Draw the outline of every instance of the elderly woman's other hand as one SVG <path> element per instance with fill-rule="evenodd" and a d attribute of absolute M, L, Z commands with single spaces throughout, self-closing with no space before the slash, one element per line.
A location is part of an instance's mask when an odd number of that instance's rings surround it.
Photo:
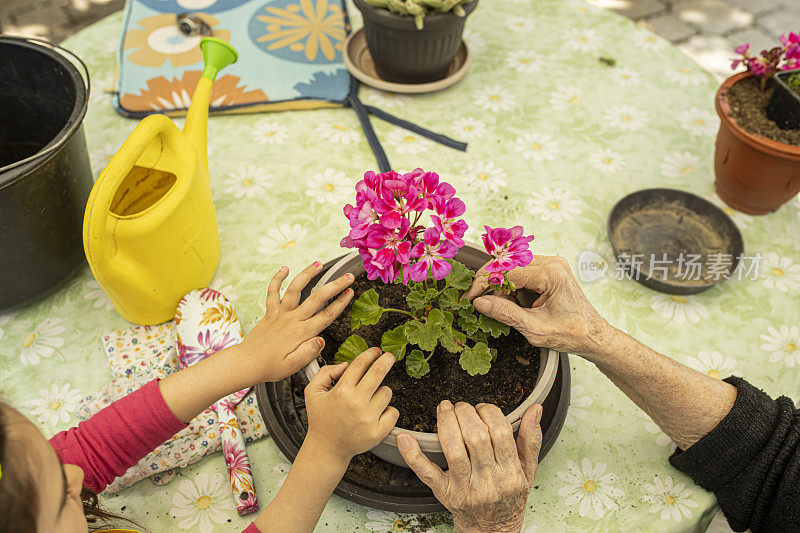
<path fill-rule="evenodd" d="M 437 408 L 438 436 L 449 467 L 446 473 L 424 456 L 416 440 L 406 433 L 401 433 L 397 440 L 399 450 L 406 462 L 424 483 L 430 487 L 436 497 L 453 515 L 455 528 L 458 533 L 520 533 L 523 524 L 525 506 L 535 477 L 542 440 L 540 422 L 543 408 L 538 404 L 530 407 L 523 416 L 516 441 L 510 424 L 499 408 L 488 404 L 480 404 L 475 408 L 466 403 L 458 403 L 454 406 L 448 401 L 443 401 Z"/>
<path fill-rule="evenodd" d="M 542 346 L 583 356 L 590 359 L 597 353 L 599 345 L 603 343 L 602 337 L 613 329 L 599 314 L 584 295 L 567 261 L 563 257 L 540 256 L 536 255 L 530 266 L 511 270 L 507 276 L 518 289 L 536 292 L 538 296 L 529 308 L 518 305 L 515 300 L 503 295 L 482 295 L 489 285 L 485 273 L 481 268 L 466 296 L 473 301 L 475 309 L 488 316 L 513 327 L 525 336 L 530 343 L 536 346 Z"/>

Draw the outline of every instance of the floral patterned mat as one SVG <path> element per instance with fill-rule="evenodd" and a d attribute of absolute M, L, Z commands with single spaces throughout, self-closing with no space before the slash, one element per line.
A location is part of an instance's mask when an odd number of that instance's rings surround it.
<path fill-rule="evenodd" d="M 523 225 L 536 235 L 535 253 L 564 255 L 576 264 L 580 252 L 590 249 L 614 264 L 605 231 L 606 216 L 616 200 L 636 189 L 657 186 L 680 188 L 719 202 L 713 195 L 713 144 L 718 122 L 713 110 L 714 79 L 669 44 L 620 17 L 568 0 L 483 0 L 467 23 L 467 39 L 474 56 L 473 69 L 463 81 L 448 91 L 411 98 L 362 89 L 363 101 L 391 110 L 401 108 L 404 117 L 471 143 L 466 154 L 438 146 L 384 123 L 375 125 L 399 169 L 421 166 L 442 173 L 468 205 L 469 240 L 477 241 L 481 225 Z M 222 259 L 213 286 L 232 299 L 247 332 L 262 313 L 267 279 L 284 263 L 293 269 L 343 253 L 337 244 L 348 228 L 340 210 L 363 171 L 374 167 L 374 159 L 351 111 L 337 109 L 213 118 L 209 123 L 209 162 L 221 233 Z M 697 296 L 675 297 L 654 292 L 634 282 L 609 275 L 582 285 L 592 301 L 611 322 L 662 352 L 715 377 L 739 373 L 770 393 L 800 397 L 800 312 L 795 291 L 800 287 L 800 249 L 797 234 L 800 205 L 795 199 L 776 213 L 758 218 L 730 212 L 743 234 L 747 254 L 766 258 L 760 276 L 726 282 Z M 565 428 L 540 469 L 526 516 L 525 533 L 563 531 L 701 531 L 714 512 L 714 498 L 666 462 L 673 445 L 655 425 L 590 364 L 572 358 L 572 403 Z M 76 423 L 76 401 L 110 380 L 99 336 L 126 327 L 86 269 L 63 289 L 39 304 L 0 317 L 0 386 L 2 393 L 50 434 Z M 153 531 L 240 531 L 248 521 L 236 515 L 221 454 L 184 469 L 168 486 L 156 486 L 146 480 L 104 501 L 107 506 L 136 518 Z M 93 93 L 85 127 L 96 174 L 137 124 L 114 113 L 106 89 L 113 88 L 114 60 L 121 17 L 115 14 L 65 43 L 86 59 L 93 74 Z M 417 517 L 372 510 L 333 496 L 320 521 L 318 531 L 386 531 L 414 527 Z M 273 498 L 290 467 L 269 438 L 248 446 L 261 505 Z"/>

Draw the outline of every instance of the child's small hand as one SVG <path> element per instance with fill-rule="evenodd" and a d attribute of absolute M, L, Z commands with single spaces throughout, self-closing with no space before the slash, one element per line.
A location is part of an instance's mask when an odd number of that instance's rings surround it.
<path fill-rule="evenodd" d="M 379 348 L 371 348 L 358 356 L 351 363 L 323 366 L 305 390 L 305 402 L 309 424 L 306 441 L 330 460 L 338 461 L 346 465 L 354 455 L 367 451 L 377 445 L 391 430 L 398 420 L 399 412 L 388 404 L 392 397 L 392 390 L 381 383 L 395 362 L 395 357 L 389 353 L 382 354 Z M 331 389 L 334 379 L 338 381 Z"/>
<path fill-rule="evenodd" d="M 348 274 L 326 284 L 315 291 L 299 306 L 301 292 L 307 284 L 321 269 L 321 263 L 316 262 L 305 269 L 292 280 L 281 300 L 280 289 L 289 272 L 287 267 L 283 267 L 272 279 L 268 288 L 265 316 L 261 319 L 238 347 L 241 351 L 236 360 L 248 374 L 247 381 L 251 384 L 261 381 L 278 381 L 299 371 L 318 355 L 324 345 L 324 340 L 316 336 L 336 319 L 352 299 L 353 291 L 349 288 L 326 307 L 322 309 L 329 300 L 341 292 L 353 282 L 353 274 Z"/>

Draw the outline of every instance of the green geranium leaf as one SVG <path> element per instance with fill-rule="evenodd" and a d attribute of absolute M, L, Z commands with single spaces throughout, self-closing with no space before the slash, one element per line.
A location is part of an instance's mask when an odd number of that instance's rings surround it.
<path fill-rule="evenodd" d="M 445 280 L 448 286 L 460 290 L 468 290 L 471 286 L 475 273 L 460 262 L 451 259 L 449 262 L 452 266 L 450 273 L 446 276 Z"/>
<path fill-rule="evenodd" d="M 491 368 L 492 355 L 486 343 L 480 342 L 474 346 L 463 350 L 459 359 L 459 362 L 463 369 L 467 371 L 472 376 L 479 374 L 487 374 Z"/>
<path fill-rule="evenodd" d="M 422 291 L 418 290 L 412 291 L 406 296 L 406 300 L 413 313 L 425 308 L 434 301 L 438 292 L 434 289 L 429 289 L 426 291 Z"/>
<path fill-rule="evenodd" d="M 478 331 L 479 327 L 479 320 L 477 316 L 473 314 L 465 314 L 459 313 L 458 324 L 463 331 L 469 335 L 473 335 Z"/>
<path fill-rule="evenodd" d="M 462 333 L 456 330 L 450 328 L 445 331 L 439 339 L 440 343 L 444 349 L 451 353 L 460 353 L 465 347 L 466 336 Z M 460 340 L 461 344 L 455 341 Z"/>
<path fill-rule="evenodd" d="M 428 322 L 439 326 L 444 329 L 451 328 L 453 323 L 453 314 L 447 311 L 443 311 L 437 308 L 433 308 L 430 312 L 428 316 Z"/>
<path fill-rule="evenodd" d="M 379 296 L 375 289 L 370 289 L 365 292 L 353 303 L 351 311 L 351 329 L 355 330 L 364 325 L 372 325 L 377 323 L 385 310 L 378 304 Z"/>
<path fill-rule="evenodd" d="M 469 315 L 474 315 L 475 313 L 474 307 L 471 302 L 466 299 L 461 299 L 462 305 L 459 309 L 455 310 L 459 316 L 465 317 Z"/>
<path fill-rule="evenodd" d="M 405 324 L 404 329 L 405 336 L 408 341 L 419 346 L 422 350 L 431 351 L 435 348 L 442 333 L 442 330 L 440 326 L 429 321 L 424 323 L 416 320 L 411 320 Z"/>
<path fill-rule="evenodd" d="M 428 362 L 425 358 L 423 352 L 419 350 L 413 350 L 406 359 L 406 370 L 408 375 L 414 378 L 419 379 L 428 373 L 430 369 Z"/>
<path fill-rule="evenodd" d="M 439 304 L 442 309 L 453 309 L 454 311 L 458 311 L 462 309 L 468 309 L 472 304 L 465 298 L 460 298 L 461 294 L 460 291 L 454 288 L 448 288 L 442 292 L 439 298 Z"/>
<path fill-rule="evenodd" d="M 404 358 L 406 349 L 408 342 L 404 333 L 405 323 L 391 330 L 385 332 L 382 337 L 381 344 L 381 349 L 385 352 L 393 353 L 398 361 L 402 360 Z"/>
<path fill-rule="evenodd" d="M 489 334 L 493 337 L 498 337 L 501 335 L 508 335 L 510 331 L 510 327 L 507 325 L 481 314 L 479 317 L 479 326 L 482 331 Z"/>
<path fill-rule="evenodd" d="M 359 355 L 369 348 L 365 340 L 361 337 L 359 335 L 353 334 L 346 339 L 339 348 L 335 355 L 335 362 L 339 363 L 344 362 L 351 362 Z"/>

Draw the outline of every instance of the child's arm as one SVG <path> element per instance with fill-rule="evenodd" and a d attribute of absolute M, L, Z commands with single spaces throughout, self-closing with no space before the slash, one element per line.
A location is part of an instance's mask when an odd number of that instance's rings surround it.
<path fill-rule="evenodd" d="M 326 327 L 341 313 L 352 297 L 352 291 L 348 290 L 324 309 L 326 303 L 352 283 L 352 276 L 340 278 L 318 289 L 303 304 L 298 306 L 300 292 L 321 267 L 318 262 L 304 270 L 291 282 L 283 298 L 280 297 L 280 286 L 289 274 L 285 266 L 273 277 L 268 289 L 266 314 L 241 344 L 227 349 L 193 366 L 175 373 L 160 381 L 153 381 L 131 394 L 115 402 L 75 428 L 57 434 L 50 441 L 63 462 L 79 466 L 84 470 L 86 487 L 100 493 L 108 484 L 181 429 L 192 419 L 217 400 L 234 392 L 263 381 L 277 381 L 301 369 L 320 353 L 322 343 L 315 336 Z"/>
<path fill-rule="evenodd" d="M 396 360 L 392 354 L 381 354 L 380 349 L 374 348 L 361 354 L 351 363 L 323 367 L 304 391 L 309 424 L 308 432 L 286 480 L 272 502 L 265 508 L 246 532 L 251 533 L 263 532 L 300 533 L 312 532 L 331 494 L 345 472 L 352 457 L 377 445 L 393 428 L 400 414 L 395 408 L 388 406 L 392 396 L 391 388 L 380 384 Z M 336 386 L 330 386 L 338 379 Z"/>

